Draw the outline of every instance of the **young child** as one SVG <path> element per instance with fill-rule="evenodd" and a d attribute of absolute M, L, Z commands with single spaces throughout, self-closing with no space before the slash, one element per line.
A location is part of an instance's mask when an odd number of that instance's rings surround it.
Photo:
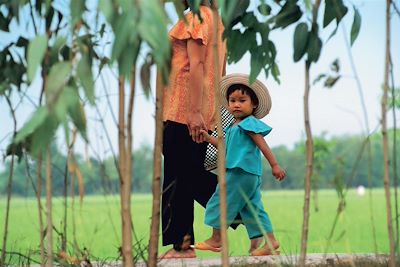
<path fill-rule="evenodd" d="M 249 76 L 242 74 L 232 74 L 224 77 L 221 81 L 221 99 L 224 105 L 235 118 L 234 123 L 225 129 L 226 159 L 227 207 L 227 226 L 232 223 L 236 215 L 240 213 L 251 242 L 249 251 L 252 256 L 257 256 L 278 254 L 279 243 L 274 236 L 271 222 L 263 206 L 261 196 L 261 177 L 262 171 L 260 150 L 271 166 L 273 176 L 279 181 L 283 180 L 286 174 L 280 166 L 264 138 L 273 128 L 259 120 L 268 114 L 271 107 L 271 100 L 267 88 L 258 80 L 249 86 Z M 220 189 L 218 184 L 215 192 L 207 204 L 205 218 L 205 223 L 213 228 L 212 236 L 204 242 L 197 243 L 192 247 L 202 250 L 221 251 L 220 220 Z M 217 147 L 217 139 L 209 135 L 206 131 L 202 131 L 203 139 Z M 263 239 L 265 243 L 259 247 Z"/>

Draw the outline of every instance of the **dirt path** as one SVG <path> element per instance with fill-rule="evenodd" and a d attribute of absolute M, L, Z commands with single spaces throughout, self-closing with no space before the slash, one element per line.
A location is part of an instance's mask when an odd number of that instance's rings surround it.
<path fill-rule="evenodd" d="M 388 266 L 388 255 L 362 254 L 310 254 L 307 259 L 306 266 L 314 267 L 321 266 L 358 266 Z M 298 255 L 282 255 L 280 256 L 273 256 L 251 257 L 247 256 L 237 257 L 230 257 L 230 266 L 249 266 L 253 267 L 264 266 L 294 266 L 298 258 Z M 161 260 L 158 264 L 158 266 L 169 267 L 208 267 L 221 266 L 221 261 L 218 257 L 217 259 L 169 259 Z M 146 267 L 145 262 L 139 262 L 134 266 L 141 267 Z M 110 267 L 118 267 L 123 266 L 119 263 L 108 265 Z"/>

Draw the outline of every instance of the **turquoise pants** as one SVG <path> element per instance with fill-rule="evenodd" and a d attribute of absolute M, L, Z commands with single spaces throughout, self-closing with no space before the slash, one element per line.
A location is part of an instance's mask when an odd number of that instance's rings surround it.
<path fill-rule="evenodd" d="M 227 169 L 226 173 L 227 195 L 227 225 L 231 224 L 238 213 L 240 213 L 250 239 L 261 237 L 265 233 L 269 233 L 273 232 L 272 225 L 268 215 L 264 209 L 261 198 L 261 179 L 259 176 L 246 172 L 239 168 Z M 220 188 L 218 184 L 215 192 L 208 202 L 206 207 L 205 222 L 208 225 L 216 229 L 220 229 Z"/>

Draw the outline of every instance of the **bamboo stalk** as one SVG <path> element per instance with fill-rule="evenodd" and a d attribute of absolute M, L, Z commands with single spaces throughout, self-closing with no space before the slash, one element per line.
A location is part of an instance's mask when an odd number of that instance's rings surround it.
<path fill-rule="evenodd" d="M 389 150 L 388 145 L 386 109 L 387 109 L 388 89 L 390 55 L 390 12 L 391 0 L 386 0 L 386 32 L 385 61 L 384 84 L 384 88 L 383 95 L 381 103 L 381 112 L 382 116 L 381 120 L 381 124 L 383 152 L 384 169 L 383 178 L 385 193 L 386 201 L 387 221 L 388 237 L 390 249 L 389 266 L 393 267 L 396 265 L 395 250 L 395 245 L 393 237 L 392 215 L 391 204 L 390 188 L 389 165 Z"/>
<path fill-rule="evenodd" d="M 220 67 L 218 45 L 219 34 L 219 30 L 218 23 L 220 19 L 219 17 L 217 4 L 216 1 L 212 1 L 213 19 L 213 43 L 212 43 L 214 63 L 215 77 L 214 83 L 215 97 L 215 109 L 217 126 L 218 138 L 218 181 L 220 188 L 220 226 L 222 250 L 221 257 L 223 267 L 229 266 L 229 252 L 227 230 L 227 210 L 226 187 L 226 181 L 225 174 L 226 176 L 225 165 L 225 145 L 223 135 L 222 123 L 220 109 L 219 91 L 220 73 L 219 71 Z"/>
<path fill-rule="evenodd" d="M 11 152 L 12 153 L 10 167 L 10 171 L 8 180 L 7 185 L 7 199 L 4 222 L 3 238 L 3 242 L 1 255 L 0 262 L 0 266 L 4 266 L 6 265 L 5 261 L 7 245 L 8 229 L 9 215 L 11 199 L 12 187 L 12 181 L 14 173 L 15 149 L 15 145 L 14 145 Z M 6 100 L 10 108 L 12 114 L 14 125 L 13 134 L 14 138 L 16 134 L 17 124 L 16 118 L 15 111 L 8 96 L 6 96 Z"/>
<path fill-rule="evenodd" d="M 299 266 L 305 266 L 307 248 L 309 220 L 310 198 L 311 185 L 311 181 L 313 169 L 313 141 L 311 128 L 310 124 L 309 107 L 309 101 L 310 85 L 309 81 L 310 75 L 310 66 L 306 61 L 305 66 L 305 91 L 303 100 L 304 102 L 304 119 L 306 134 L 306 162 L 305 185 L 304 199 L 303 214 L 303 220 L 301 240 L 301 249 L 299 261 Z"/>
<path fill-rule="evenodd" d="M 37 196 L 36 194 L 37 199 L 38 209 L 39 227 L 40 235 L 39 234 L 40 240 L 40 253 L 41 259 L 40 263 L 41 267 L 45 266 L 44 265 L 45 260 L 44 237 L 44 233 L 43 218 L 42 213 L 43 211 L 41 201 L 42 181 L 42 177 L 41 173 L 42 167 L 42 153 L 40 153 L 38 157 L 37 170 Z"/>
<path fill-rule="evenodd" d="M 157 264 L 158 247 L 159 233 L 160 217 L 161 179 L 161 159 L 163 136 L 163 112 L 163 87 L 161 75 L 160 70 L 157 72 L 156 91 L 156 116 L 155 123 L 156 125 L 154 147 L 154 151 L 153 158 L 154 156 L 152 191 L 153 196 L 152 211 L 151 224 L 150 231 L 149 254 L 148 267 L 155 267 Z"/>
<path fill-rule="evenodd" d="M 119 76 L 119 99 L 118 134 L 119 156 L 119 164 L 120 186 L 121 184 L 120 192 L 121 210 L 122 232 L 122 241 L 121 252 L 123 260 L 123 266 L 130 267 L 134 265 L 133 261 L 132 252 L 132 233 L 130 211 L 130 200 L 131 186 L 129 177 L 127 175 L 127 158 L 126 154 L 127 154 L 125 142 L 126 141 L 125 128 L 125 88 L 124 84 L 125 80 L 124 76 Z"/>
<path fill-rule="evenodd" d="M 52 248 L 53 238 L 52 229 L 53 231 L 52 214 L 52 167 L 50 146 L 49 144 L 46 150 L 46 203 L 47 225 L 47 229 L 46 233 L 47 241 L 47 259 L 46 266 L 51 267 L 53 266 L 53 253 Z"/>

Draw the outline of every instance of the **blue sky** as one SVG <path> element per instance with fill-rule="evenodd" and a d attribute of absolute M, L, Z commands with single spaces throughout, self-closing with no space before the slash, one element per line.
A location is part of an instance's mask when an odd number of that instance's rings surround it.
<path fill-rule="evenodd" d="M 314 135 L 325 133 L 327 137 L 361 133 L 365 133 L 365 125 L 359 92 L 350 63 L 349 56 L 341 26 L 336 35 L 325 44 L 318 64 L 313 65 L 311 71 L 311 82 L 319 75 L 329 71 L 329 66 L 337 57 L 340 61 L 343 78 L 331 89 L 323 88 L 321 83 L 312 87 L 310 98 L 311 128 Z M 272 78 L 266 79 L 261 73 L 258 78 L 268 86 L 273 103 L 271 113 L 263 120 L 275 129 L 265 138 L 270 146 L 286 145 L 290 147 L 304 138 L 303 105 L 304 81 L 304 62 L 293 63 L 292 39 L 294 28 L 289 27 L 283 31 L 274 33 L 272 37 L 278 49 L 278 56 L 277 60 L 281 71 L 281 83 L 277 84 Z M 351 53 L 354 60 L 357 74 L 360 80 L 367 110 L 368 121 L 370 129 L 379 129 L 381 88 L 384 76 L 385 14 L 385 0 L 358 0 L 352 2 L 357 6 L 362 17 L 362 24 L 359 37 L 351 49 Z M 102 126 L 97 121 L 98 117 L 93 108 L 88 110 L 88 128 L 91 144 L 88 149 L 89 153 L 95 150 L 102 158 L 110 155 L 111 149 L 117 152 L 117 136 L 116 127 L 105 101 L 101 96 L 105 94 L 103 85 L 99 81 L 96 95 L 102 99 L 100 110 L 106 120 L 106 127 L 111 140 L 111 147 L 108 142 Z M 153 144 L 154 134 L 154 96 L 147 100 L 138 87 L 135 103 L 134 128 L 134 148 L 144 143 Z M 392 58 L 394 66 L 395 82 L 399 88 L 400 42 L 400 21 L 398 15 L 394 14 L 392 21 Z M 3 154 L 12 130 L 12 122 L 9 110 L 4 99 L 0 98 L 0 153 Z M 111 74 L 105 76 L 105 83 L 108 91 L 112 96 L 110 100 L 115 113 L 117 100 L 117 85 Z M 239 63 L 227 66 L 227 73 L 233 73 L 240 72 L 249 73 L 249 58 L 247 54 Z M 33 108 L 26 100 L 18 110 L 19 128 L 28 117 Z M 352 21 L 352 9 L 351 16 L 346 17 L 343 25 L 348 39 Z M 84 142 L 79 142 L 76 151 L 84 153 Z M 333 24 L 325 30 L 326 37 L 333 31 Z M 59 137 L 58 142 L 62 148 L 63 138 Z M 34 86 L 28 93 L 35 95 L 35 90 Z M 388 116 L 390 126 L 392 118 Z"/>
<path fill-rule="evenodd" d="M 329 66 L 337 57 L 340 61 L 343 78 L 331 89 L 322 88 L 322 83 L 317 84 L 311 88 L 310 101 L 311 127 L 314 135 L 319 135 L 325 132 L 328 137 L 350 134 L 364 133 L 366 128 L 359 92 L 350 63 L 349 55 L 342 27 L 340 27 L 336 36 L 329 40 L 325 45 L 318 63 L 312 66 L 311 73 L 311 82 L 319 75 L 329 71 Z M 304 92 L 304 62 L 293 63 L 292 37 L 294 29 L 293 27 L 274 34 L 272 38 L 278 49 L 278 62 L 281 73 L 281 83 L 277 84 L 272 78 L 266 79 L 261 73 L 258 78 L 268 86 L 273 101 L 271 113 L 263 120 L 275 129 L 265 138 L 271 146 L 284 145 L 290 146 L 304 138 L 303 96 Z M 385 34 L 385 0 L 360 0 L 351 2 L 358 8 L 362 18 L 362 24 L 360 34 L 350 51 L 354 60 L 356 71 L 360 81 L 367 111 L 370 131 L 379 126 L 381 88 L 384 76 Z M 151 123 L 145 123 L 153 120 L 154 111 L 153 104 L 145 101 L 140 96 L 137 100 L 137 109 L 145 112 L 137 112 L 134 120 L 139 127 L 136 131 L 135 143 L 148 142 L 152 144 L 154 128 Z M 399 38 L 400 22 L 398 16 L 394 15 L 392 22 L 392 55 L 394 66 L 394 74 L 399 73 L 400 56 L 399 52 L 400 42 Z M 249 58 L 247 54 L 239 63 L 227 66 L 227 73 L 249 72 Z M 346 17 L 343 25 L 348 39 L 353 17 L 351 9 L 351 15 Z M 333 31 L 333 24 L 323 31 L 326 37 Z M 395 83 L 398 84 L 400 76 L 395 74 Z M 391 115 L 387 118 L 391 122 Z"/>

